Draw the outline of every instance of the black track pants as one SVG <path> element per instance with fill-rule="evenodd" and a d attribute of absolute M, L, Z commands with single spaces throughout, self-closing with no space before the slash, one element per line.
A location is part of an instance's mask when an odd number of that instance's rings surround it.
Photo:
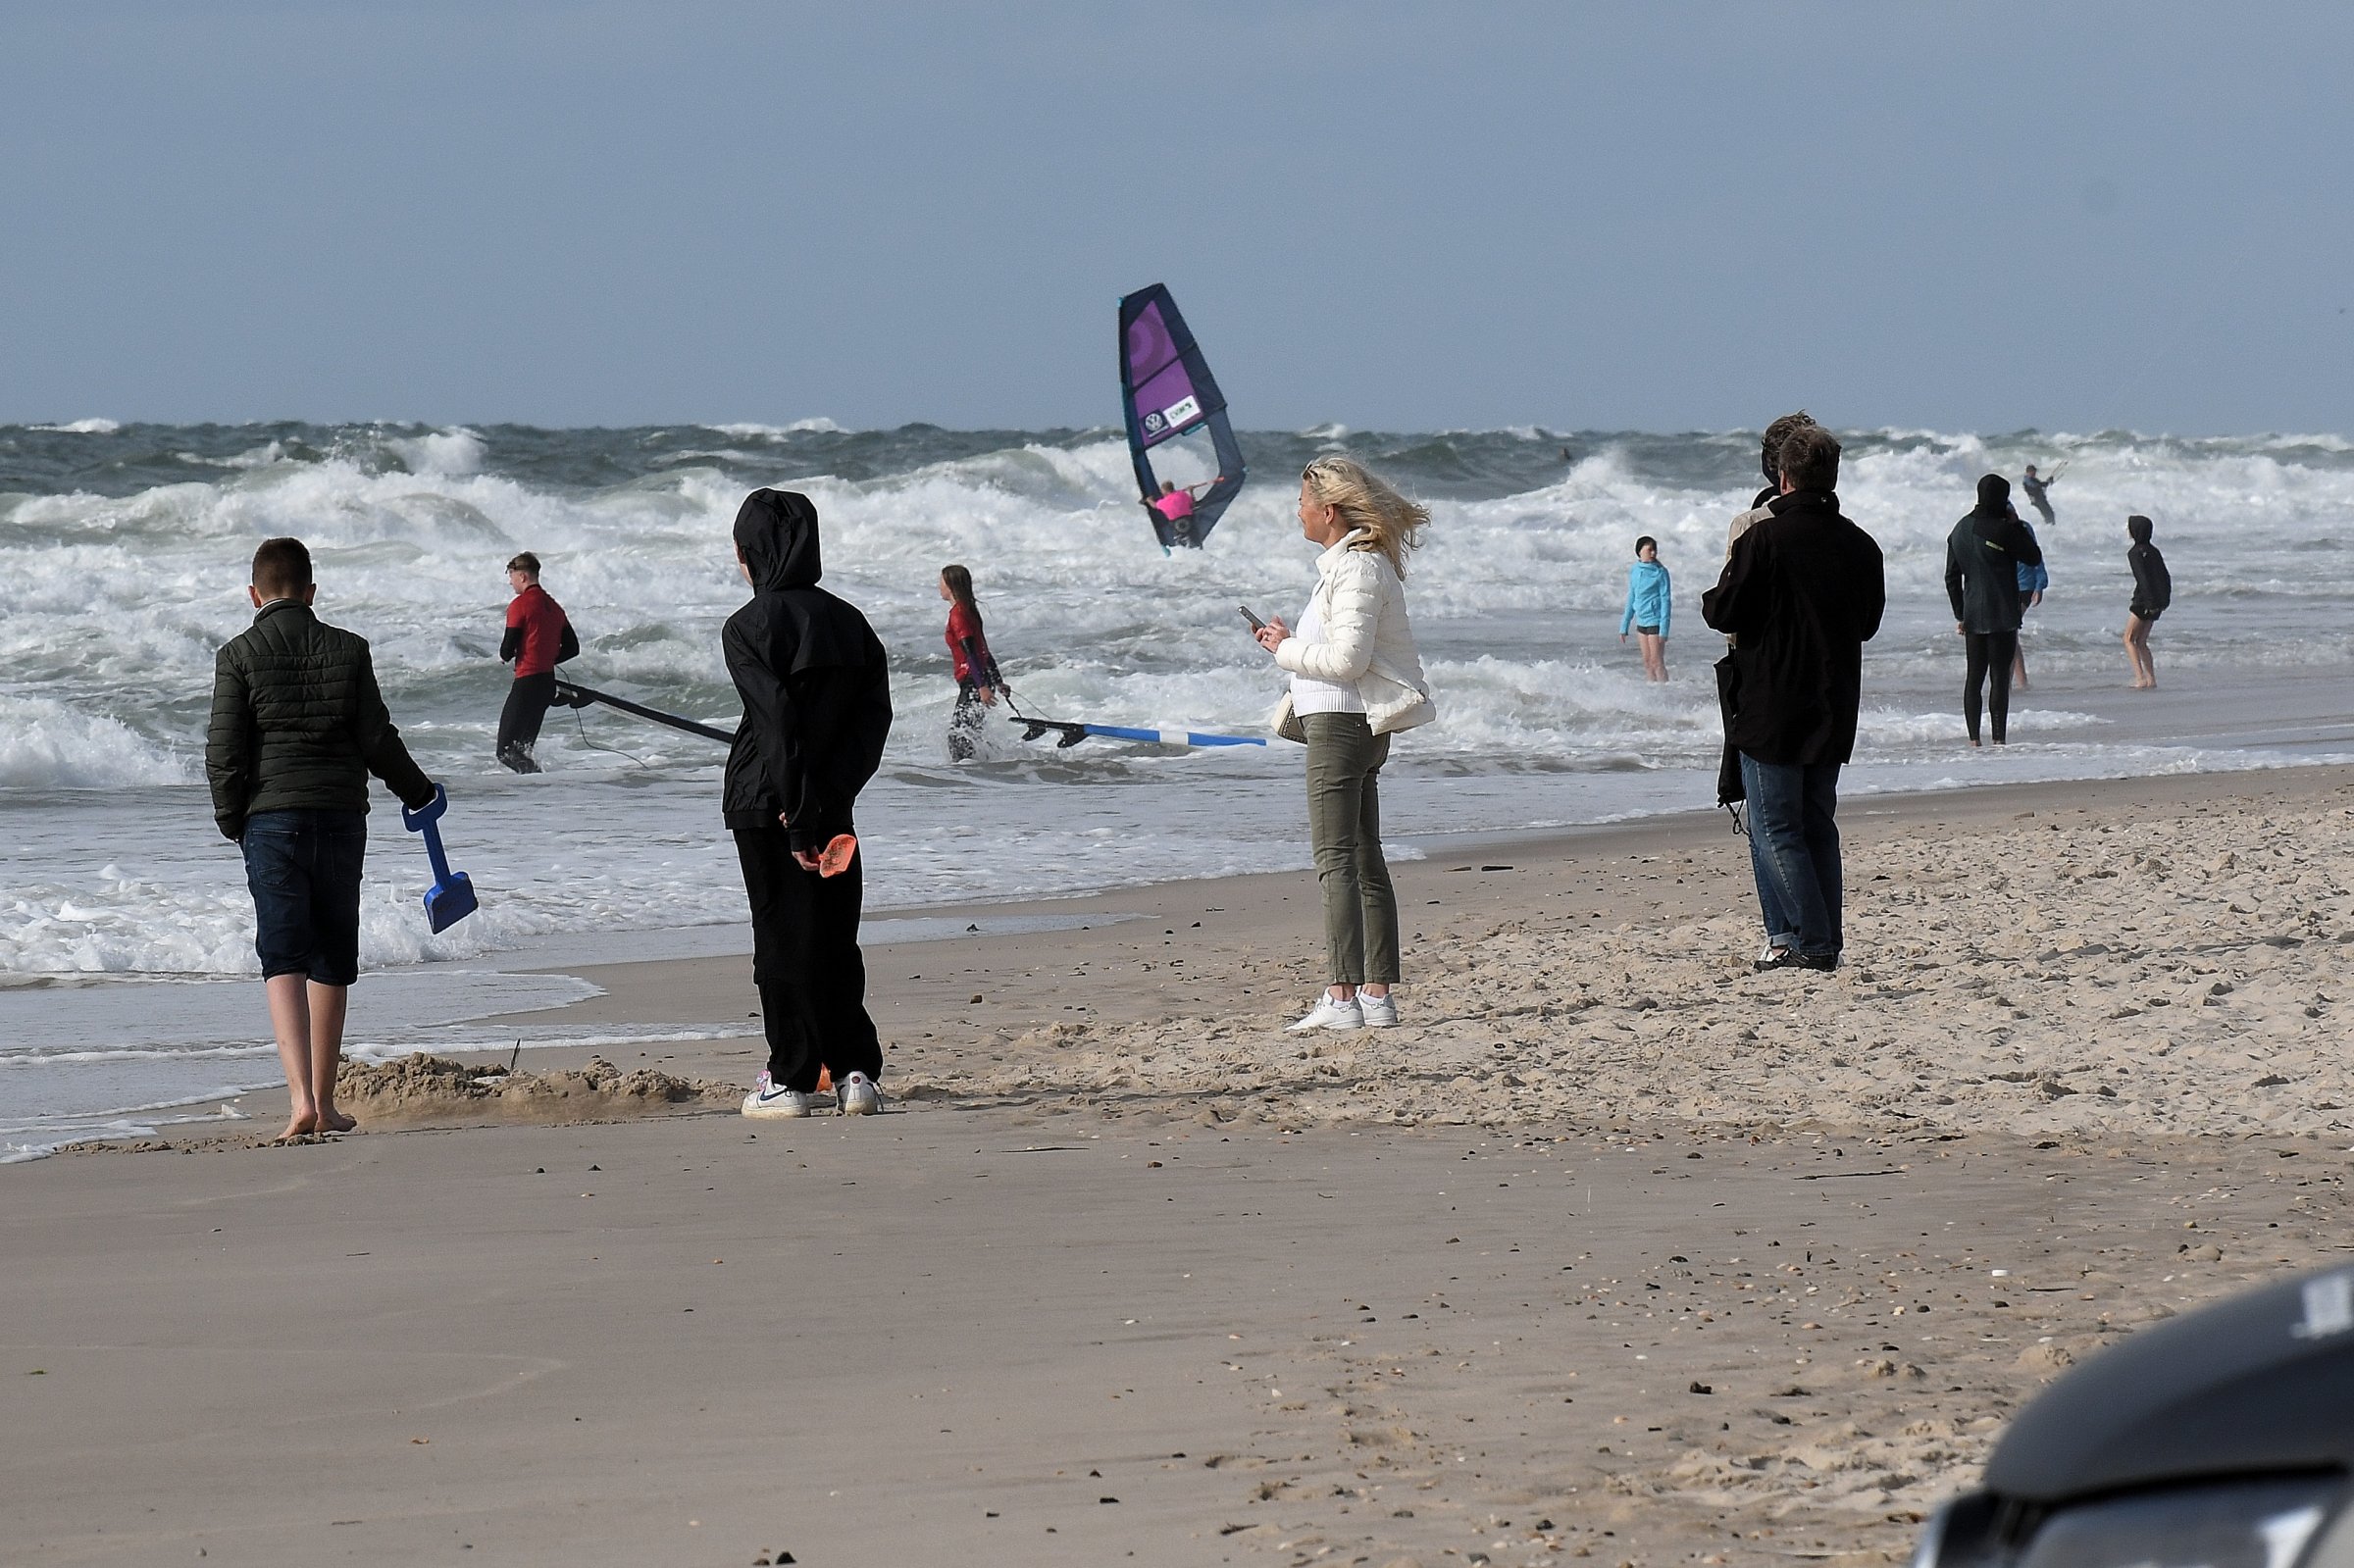
<path fill-rule="evenodd" d="M 2017 651 L 2018 632 L 1966 632 L 1967 664 L 1963 697 L 1965 718 L 1970 739 L 1974 743 L 1980 739 L 1981 688 L 1986 686 L 1985 701 L 1994 742 L 2005 743 L 2011 673 Z"/>
<path fill-rule="evenodd" d="M 862 857 L 854 855 L 847 869 L 830 880 L 800 867 L 791 856 L 787 832 L 782 828 L 734 831 L 754 929 L 754 978 L 760 996 L 773 1084 L 805 1092 L 815 1089 L 821 1066 L 830 1070 L 838 1084 L 854 1070 L 880 1081 L 883 1060 L 876 1028 L 864 1005 L 864 966 L 857 938 L 862 903 Z"/>

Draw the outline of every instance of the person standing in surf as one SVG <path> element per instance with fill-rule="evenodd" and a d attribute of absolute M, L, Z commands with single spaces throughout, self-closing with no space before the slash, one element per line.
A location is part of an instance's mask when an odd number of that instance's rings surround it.
<path fill-rule="evenodd" d="M 362 881 L 370 775 L 382 780 L 412 811 L 433 803 L 437 789 L 409 754 L 381 695 L 367 641 L 316 618 L 312 556 L 299 538 L 280 537 L 263 541 L 253 557 L 249 597 L 256 613 L 251 627 L 219 649 L 206 739 L 206 770 L 218 830 L 241 848 L 256 914 L 255 939 L 269 1014 L 292 1103 L 281 1139 L 354 1129 L 333 1098 L 351 988 L 358 976 Z"/>
<path fill-rule="evenodd" d="M 976 602 L 971 574 L 963 564 L 949 564 L 943 569 L 939 581 L 940 597 L 950 603 L 946 633 L 958 692 L 948 731 L 948 750 L 951 761 L 970 761 L 978 752 L 985 707 L 995 706 L 1003 683 L 985 636 L 983 619 Z"/>
<path fill-rule="evenodd" d="M 1428 513 L 1348 457 L 1326 456 L 1309 465 L 1303 474 L 1298 509 L 1304 537 L 1320 547 L 1316 585 L 1295 633 L 1277 617 L 1254 633 L 1293 681 L 1277 716 L 1277 732 L 1305 739 L 1310 831 L 1326 937 L 1328 986 L 1290 1031 L 1394 1026 L 1400 1020 L 1392 988 L 1402 977 L 1396 897 L 1381 847 L 1377 781 L 1394 733 L 1436 718 L 1408 619 L 1402 578 Z"/>
<path fill-rule="evenodd" d="M 1636 559 L 1629 570 L 1629 585 L 1618 638 L 1623 646 L 1630 627 L 1637 635 L 1648 682 L 1663 683 L 1668 679 L 1663 653 L 1671 615 L 1671 584 L 1668 570 L 1659 562 L 1656 538 L 1646 535 L 1635 540 Z"/>
<path fill-rule="evenodd" d="M 2058 481 L 2059 474 L 2057 470 L 2047 479 L 2038 478 L 2037 466 L 2030 464 L 2024 466 L 2021 486 L 2045 525 L 2050 526 L 2056 523 L 2056 517 L 2047 497 L 2048 486 Z"/>
<path fill-rule="evenodd" d="M 806 1117 L 822 1071 L 831 1073 L 841 1115 L 879 1110 L 882 1046 L 864 1002 L 864 965 L 858 941 L 863 877 L 853 819 L 854 800 L 878 768 L 892 720 L 887 654 L 862 613 L 817 585 L 822 573 L 816 509 L 802 494 L 762 488 L 743 501 L 733 529 L 738 565 L 755 592 L 723 629 L 723 654 L 744 709 L 723 777 L 723 820 L 736 840 L 753 926 L 753 968 L 770 1060 L 742 1110 L 751 1117 Z"/>
<path fill-rule="evenodd" d="M 2019 569 L 2041 565 L 2041 549 L 2010 503 L 2010 482 L 2000 475 L 1988 474 L 1977 481 L 1975 508 L 1956 524 L 1949 534 L 1945 582 L 1958 634 L 1965 638 L 1966 669 L 1963 704 L 1970 744 L 1981 745 L 1980 710 L 1984 700 L 1995 745 L 2006 745 L 2009 690 L 2021 616 Z"/>
<path fill-rule="evenodd" d="M 499 721 L 495 745 L 496 760 L 514 772 L 526 774 L 541 772 L 533 753 L 555 689 L 555 666 L 577 656 L 581 648 L 563 608 L 539 585 L 540 562 L 528 550 L 509 560 L 506 573 L 515 595 L 508 607 L 500 659 L 515 664 L 514 677 Z"/>
<path fill-rule="evenodd" d="M 2171 606 L 2172 582 L 2164 558 L 2152 541 L 2153 526 L 2150 518 L 2136 514 L 2127 518 L 2127 531 L 2132 541 L 2127 557 L 2135 585 L 2123 640 L 2133 670 L 2133 689 L 2155 689 L 2156 683 L 2154 659 L 2147 644 L 2150 631 L 2163 612 Z"/>
<path fill-rule="evenodd" d="M 1180 487 L 1172 481 L 1163 481 L 1160 494 L 1145 503 L 1149 509 L 1158 514 L 1167 525 L 1172 538 L 1181 543 L 1191 541 L 1194 526 L 1193 521 L 1199 492 L 1212 488 L 1223 481 L 1223 475 L 1191 486 Z"/>

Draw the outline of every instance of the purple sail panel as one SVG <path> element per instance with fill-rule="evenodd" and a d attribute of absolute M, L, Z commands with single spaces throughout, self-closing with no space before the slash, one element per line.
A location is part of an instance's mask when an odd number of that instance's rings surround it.
<path fill-rule="evenodd" d="M 1144 445 L 1149 448 L 1201 423 L 1204 416 L 1203 408 L 1155 302 L 1147 306 L 1130 325 L 1126 340 L 1129 379 L 1137 427 Z"/>

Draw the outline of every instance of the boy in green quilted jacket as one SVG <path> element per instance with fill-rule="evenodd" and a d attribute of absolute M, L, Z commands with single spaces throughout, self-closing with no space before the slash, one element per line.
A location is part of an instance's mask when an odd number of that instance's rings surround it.
<path fill-rule="evenodd" d="M 357 1124 L 333 1102 L 349 989 L 357 977 L 361 887 L 370 774 L 382 780 L 412 810 L 431 803 L 436 789 L 407 751 L 381 696 L 365 639 L 320 622 L 311 608 L 316 591 L 309 551 L 298 538 L 266 540 L 255 553 L 249 596 L 257 612 L 252 626 L 218 651 L 205 761 L 218 827 L 242 849 L 257 919 L 256 941 L 273 1028 L 291 1097 L 291 1115 L 281 1138 L 350 1130 Z"/>

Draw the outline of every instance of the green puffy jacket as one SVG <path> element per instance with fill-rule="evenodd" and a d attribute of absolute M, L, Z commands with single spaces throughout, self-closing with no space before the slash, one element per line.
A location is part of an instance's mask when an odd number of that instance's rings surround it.
<path fill-rule="evenodd" d="M 291 599 L 274 601 L 260 610 L 251 628 L 219 649 L 207 737 L 206 766 L 217 821 L 225 837 L 241 840 L 247 819 L 256 812 L 300 808 L 367 811 L 369 774 L 380 778 L 411 809 L 431 803 L 435 787 L 408 753 L 382 698 L 365 638 L 320 622 L 308 605 Z"/>

